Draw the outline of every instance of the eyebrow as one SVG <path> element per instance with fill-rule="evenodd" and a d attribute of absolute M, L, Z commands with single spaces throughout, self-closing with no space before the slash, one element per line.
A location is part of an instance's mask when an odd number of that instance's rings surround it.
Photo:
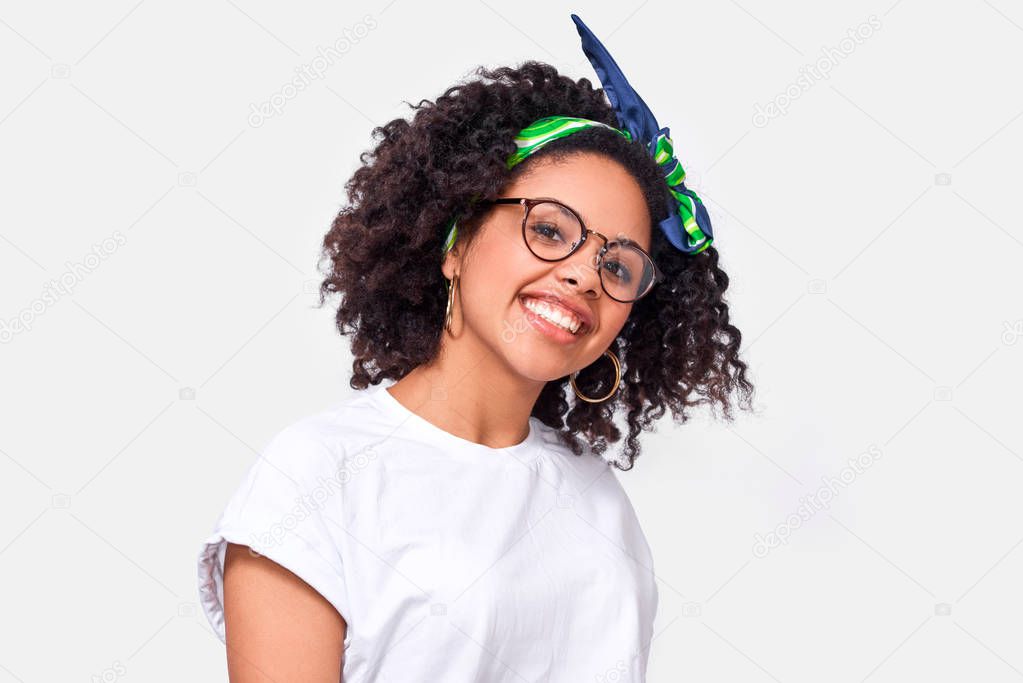
<path fill-rule="evenodd" d="M 574 207 L 570 207 L 561 200 L 553 197 L 541 196 L 536 198 L 538 199 L 554 201 L 566 209 L 570 209 L 571 211 L 575 211 Z"/>

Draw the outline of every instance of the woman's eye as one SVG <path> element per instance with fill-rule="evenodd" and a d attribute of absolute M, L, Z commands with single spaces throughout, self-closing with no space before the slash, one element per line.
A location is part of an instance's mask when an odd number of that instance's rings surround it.
<path fill-rule="evenodd" d="M 549 223 L 536 223 L 531 226 L 532 231 L 542 238 L 552 240 L 556 240 L 561 238 L 560 232 L 557 226 Z"/>
<path fill-rule="evenodd" d="M 617 280 L 624 283 L 629 283 L 632 279 L 632 275 L 628 268 L 622 263 L 618 261 L 606 261 L 604 265 L 606 271 Z"/>

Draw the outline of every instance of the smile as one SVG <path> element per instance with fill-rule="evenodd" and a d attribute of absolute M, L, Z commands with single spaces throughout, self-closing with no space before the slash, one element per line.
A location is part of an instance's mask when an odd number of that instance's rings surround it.
<path fill-rule="evenodd" d="M 578 332 L 582 325 L 582 321 L 572 312 L 560 306 L 527 296 L 521 298 L 523 306 L 533 313 L 554 325 L 574 335 Z"/>

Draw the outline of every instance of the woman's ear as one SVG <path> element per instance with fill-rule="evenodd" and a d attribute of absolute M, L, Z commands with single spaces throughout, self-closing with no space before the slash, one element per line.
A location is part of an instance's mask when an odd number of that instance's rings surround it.
<path fill-rule="evenodd" d="M 445 255 L 442 264 L 442 273 L 446 279 L 451 280 L 456 272 L 460 272 L 461 264 L 461 257 L 459 249 L 459 243 L 457 242 Z"/>

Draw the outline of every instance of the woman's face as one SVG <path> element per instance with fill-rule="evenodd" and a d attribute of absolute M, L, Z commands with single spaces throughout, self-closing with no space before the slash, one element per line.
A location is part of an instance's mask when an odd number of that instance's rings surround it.
<path fill-rule="evenodd" d="M 581 369 L 599 359 L 620 331 L 634 305 L 613 300 L 602 287 L 595 258 L 605 242 L 591 233 L 582 247 L 562 261 L 546 262 L 533 255 L 522 238 L 523 207 L 518 204 L 494 205 L 467 253 L 450 254 L 443 265 L 446 278 L 459 272 L 459 288 L 452 327 L 457 337 L 472 335 L 481 346 L 504 359 L 514 372 L 535 381 L 549 382 Z M 554 199 L 576 211 L 587 228 L 614 240 L 628 237 L 650 253 L 650 217 L 641 187 L 621 165 L 599 154 L 577 153 L 559 160 L 541 159 L 503 190 L 500 196 Z M 554 330 L 526 308 L 545 294 L 552 294 L 589 319 L 575 336 Z"/>

